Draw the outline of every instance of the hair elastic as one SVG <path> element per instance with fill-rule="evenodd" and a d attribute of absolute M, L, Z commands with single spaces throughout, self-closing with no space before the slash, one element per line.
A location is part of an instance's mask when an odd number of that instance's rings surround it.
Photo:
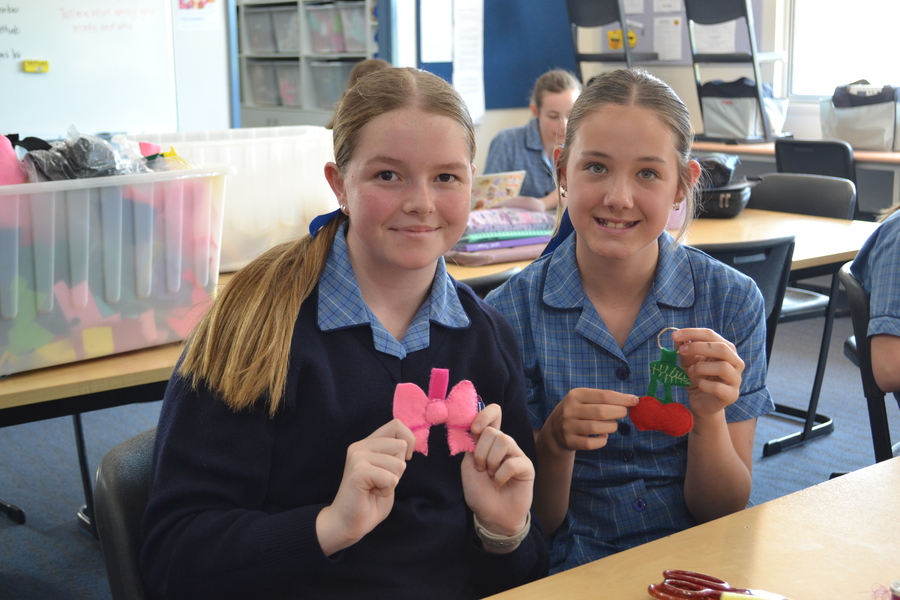
<path fill-rule="evenodd" d="M 331 212 L 319 215 L 312 220 L 309 226 L 309 230 L 310 236 L 315 237 L 321 228 L 328 224 L 332 220 L 342 213 L 342 209 L 339 208 Z"/>

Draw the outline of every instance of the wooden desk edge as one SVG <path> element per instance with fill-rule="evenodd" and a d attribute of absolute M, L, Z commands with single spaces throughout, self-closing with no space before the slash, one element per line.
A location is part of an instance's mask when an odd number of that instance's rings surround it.
<path fill-rule="evenodd" d="M 183 346 L 182 341 L 171 344 L 35 370 L 12 374 L 0 381 L 0 410 L 20 406 L 125 388 L 168 380 L 181 353 Z"/>
<path fill-rule="evenodd" d="M 774 143 L 744 144 L 730 144 L 718 142 L 694 141 L 693 150 L 701 152 L 719 152 L 727 154 L 738 154 L 774 157 Z M 853 153 L 855 161 L 859 162 L 892 165 L 900 165 L 900 152 L 888 151 L 860 150 L 854 149 Z"/>

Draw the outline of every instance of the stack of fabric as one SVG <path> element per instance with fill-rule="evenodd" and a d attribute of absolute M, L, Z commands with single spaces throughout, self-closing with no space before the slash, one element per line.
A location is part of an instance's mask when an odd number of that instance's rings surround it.
<path fill-rule="evenodd" d="M 556 218 L 554 214 L 514 208 L 492 208 L 494 209 L 475 210 L 470 213 L 466 230 L 459 241 L 447 255 L 447 259 L 459 265 L 480 265 L 533 259 L 538 257 L 552 236 Z"/>

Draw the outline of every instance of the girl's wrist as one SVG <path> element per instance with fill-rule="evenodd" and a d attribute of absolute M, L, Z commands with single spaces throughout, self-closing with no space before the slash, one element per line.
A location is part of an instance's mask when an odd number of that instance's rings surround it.
<path fill-rule="evenodd" d="M 516 547 L 528 536 L 531 526 L 531 515 L 530 510 L 526 515 L 525 525 L 516 533 L 512 535 L 501 535 L 490 531 L 481 524 L 476 515 L 473 514 L 473 519 L 475 532 L 481 542 L 483 547 L 487 550 L 493 549 L 498 550 L 510 550 Z"/>

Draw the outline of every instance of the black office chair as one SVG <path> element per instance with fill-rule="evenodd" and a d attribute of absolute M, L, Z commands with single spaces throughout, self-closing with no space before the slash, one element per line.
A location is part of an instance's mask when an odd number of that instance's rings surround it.
<path fill-rule="evenodd" d="M 511 268 L 492 274 L 465 279 L 459 281 L 472 288 L 479 297 L 485 298 L 488 293 L 501 285 L 513 276 L 522 270 L 520 267 L 511 267 Z"/>
<path fill-rule="evenodd" d="M 850 271 L 849 261 L 839 270 L 839 278 L 847 293 L 850 305 L 851 318 L 854 334 L 844 343 L 844 353 L 859 367 L 864 395 L 866 399 L 876 462 L 890 459 L 900 448 L 900 442 L 892 446 L 885 404 L 885 393 L 878 387 L 872 371 L 871 344 L 868 336 L 869 310 L 869 296 L 863 287 Z"/>
<path fill-rule="evenodd" d="M 857 184 L 856 168 L 853 149 L 850 144 L 842 140 L 815 140 L 791 138 L 777 138 L 775 144 L 776 170 L 781 173 L 797 173 L 823 175 L 847 179 Z M 874 215 L 861 212 L 858 198 L 853 218 L 859 220 L 874 220 Z"/>
<path fill-rule="evenodd" d="M 794 235 L 777 238 L 754 241 L 697 245 L 696 247 L 722 262 L 751 277 L 756 283 L 764 297 L 766 317 L 766 359 L 768 364 L 771 354 L 777 326 L 791 268 L 794 246 Z"/>
<path fill-rule="evenodd" d="M 97 470 L 94 497 L 94 516 L 113 600 L 144 600 L 147 596 L 139 566 L 141 543 L 140 527 L 143 514 L 147 504 L 156 428 L 151 428 L 115 446 L 103 457 Z"/>
<path fill-rule="evenodd" d="M 832 268 L 812 268 L 792 272 L 791 281 L 827 274 L 832 277 L 828 295 L 788 285 L 781 311 L 780 323 L 825 316 L 825 321 L 815 375 L 807 410 L 776 403 L 776 412 L 802 420 L 804 424 L 803 430 L 767 442 L 762 450 L 765 457 L 831 432 L 834 426 L 831 418 L 816 412 L 828 355 L 835 313 L 835 305 L 839 290 L 839 280 Z M 847 179 L 817 175 L 786 173 L 764 174 L 751 193 L 748 208 L 844 219 L 852 219 L 856 204 L 855 184 Z"/>
<path fill-rule="evenodd" d="M 625 63 L 628 68 L 632 68 L 634 63 L 658 60 L 658 54 L 654 52 L 635 53 L 630 49 L 627 38 L 628 26 L 624 9 L 623 0 L 567 0 L 568 15 L 571 31 L 573 47 L 581 81 L 585 82 L 584 74 L 581 63 L 585 62 L 604 63 L 602 62 Z M 623 52 L 583 52 L 579 45 L 579 28 L 596 28 L 608 25 L 612 23 L 618 23 L 623 33 Z"/>

